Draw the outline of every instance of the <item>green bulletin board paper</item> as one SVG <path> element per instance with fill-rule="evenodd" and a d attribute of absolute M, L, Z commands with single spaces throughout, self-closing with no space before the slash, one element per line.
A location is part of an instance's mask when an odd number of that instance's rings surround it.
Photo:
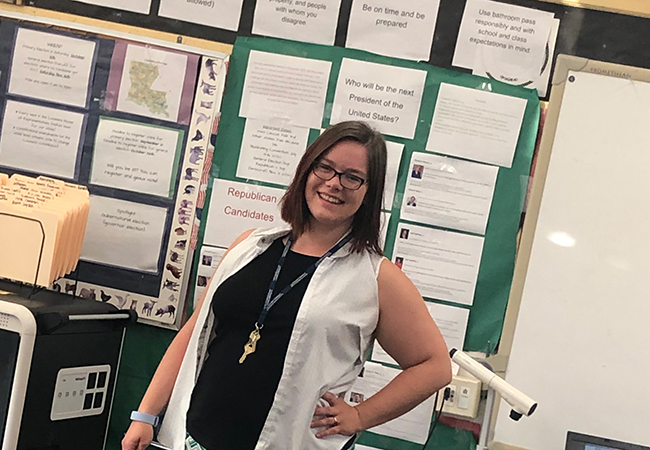
<path fill-rule="evenodd" d="M 405 144 L 393 205 L 384 205 L 392 213 L 386 245 L 386 256 L 390 258 L 408 171 L 407 167 L 413 152 L 425 150 L 440 83 L 448 83 L 527 99 L 527 104 L 513 163 L 510 169 L 500 168 L 485 236 L 485 241 L 473 304 L 471 308 L 464 349 L 470 351 L 494 352 L 500 336 L 513 273 L 516 247 L 516 240 L 535 142 L 539 117 L 539 101 L 536 92 L 424 64 L 384 57 L 355 50 L 271 39 L 249 38 L 238 38 L 232 53 L 211 174 L 215 178 L 276 187 L 279 186 L 235 177 L 246 119 L 238 116 L 250 50 L 254 50 L 324 60 L 332 62 L 322 128 L 328 127 L 341 60 L 349 58 L 428 71 L 414 139 L 410 140 L 388 136 L 388 140 Z M 439 424 L 427 449 L 474 450 L 476 442 L 471 432 L 448 427 Z M 420 449 L 421 445 L 398 439 L 366 432 L 358 439 L 360 444 L 386 449 L 413 450 Z M 202 242 L 208 212 L 205 208 L 198 242 Z M 311 130 L 309 138 L 310 143 L 317 138 L 319 131 Z M 212 190 L 210 185 L 206 207 Z M 197 252 L 195 268 L 199 257 Z"/>
<path fill-rule="evenodd" d="M 131 422 L 129 418 L 132 410 L 137 410 L 159 363 L 168 347 L 171 343 L 176 333 L 173 331 L 137 323 L 127 327 L 114 397 L 106 445 L 106 450 L 121 450 L 121 441 Z"/>
<path fill-rule="evenodd" d="M 332 61 L 323 126 L 328 126 L 341 60 L 347 58 L 428 71 L 415 137 L 411 140 L 387 136 L 388 140 L 405 144 L 393 206 L 386 205 L 392 212 L 386 245 L 386 255 L 390 257 L 406 180 L 407 168 L 413 151 L 425 151 L 426 144 L 440 83 L 448 83 L 526 99 L 527 104 L 513 163 L 510 169 L 500 168 L 487 227 L 481 263 L 465 341 L 465 350 L 493 353 L 499 340 L 514 268 L 517 235 L 523 201 L 526 191 L 539 118 L 539 101 L 534 91 L 487 80 L 483 78 L 419 63 L 380 56 L 361 51 L 272 39 L 250 38 L 238 38 L 233 50 L 222 110 L 211 175 L 220 179 L 269 185 L 235 177 L 246 118 L 238 116 L 249 53 L 253 50 Z M 318 133 L 311 132 L 310 139 L 314 140 Z"/>

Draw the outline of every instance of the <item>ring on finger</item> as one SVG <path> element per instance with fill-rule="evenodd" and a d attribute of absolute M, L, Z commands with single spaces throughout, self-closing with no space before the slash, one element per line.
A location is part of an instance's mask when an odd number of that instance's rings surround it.
<path fill-rule="evenodd" d="M 340 423 L 337 417 L 335 415 L 333 418 L 334 423 L 333 426 L 338 426 Z"/>

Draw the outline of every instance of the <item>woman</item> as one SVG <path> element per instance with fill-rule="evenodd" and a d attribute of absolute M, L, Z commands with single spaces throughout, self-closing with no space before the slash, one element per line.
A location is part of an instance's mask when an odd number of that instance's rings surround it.
<path fill-rule="evenodd" d="M 158 440 L 176 450 L 200 445 L 210 450 L 271 449 L 294 450 L 347 449 L 356 433 L 392 419 L 410 410 L 451 381 L 450 363 L 445 344 L 416 288 L 394 264 L 382 257 L 379 243 L 380 215 L 386 167 L 386 147 L 382 136 L 361 122 L 345 122 L 330 127 L 307 150 L 282 201 L 282 217 L 291 228 L 246 231 L 229 247 L 196 311 L 179 332 L 161 361 L 122 444 L 124 450 L 143 449 L 152 440 L 152 426 L 146 423 L 168 405 Z M 404 370 L 381 391 L 352 408 L 341 397 L 349 390 L 361 369 L 375 337 Z"/>

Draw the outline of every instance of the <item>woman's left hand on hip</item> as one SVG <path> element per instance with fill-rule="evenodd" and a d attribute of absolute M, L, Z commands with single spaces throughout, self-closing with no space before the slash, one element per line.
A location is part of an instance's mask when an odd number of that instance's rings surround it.
<path fill-rule="evenodd" d="M 350 436 L 362 430 L 361 422 L 358 411 L 356 408 L 346 403 L 344 399 L 340 398 L 327 391 L 322 398 L 331 406 L 316 407 L 310 428 L 325 428 L 316 434 L 316 438 L 322 438 L 328 436 L 337 434 Z"/>

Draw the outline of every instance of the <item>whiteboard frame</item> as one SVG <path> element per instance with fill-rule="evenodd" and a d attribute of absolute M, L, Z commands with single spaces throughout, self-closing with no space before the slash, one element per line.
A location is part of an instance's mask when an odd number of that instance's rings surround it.
<path fill-rule="evenodd" d="M 506 372 L 512 349 L 518 316 L 539 215 L 543 192 L 545 186 L 563 98 L 568 72 L 584 72 L 637 81 L 650 82 L 650 69 L 646 69 L 591 60 L 579 57 L 560 54 L 557 58 L 548 107 L 534 173 L 530 195 L 517 256 L 511 289 L 498 353 L 490 359 L 497 373 L 502 374 Z M 489 445 L 490 450 L 530 450 L 492 440 Z M 492 423 L 491 435 L 493 435 L 497 423 L 495 419 Z M 498 405 L 495 411 L 495 418 L 498 411 Z"/>

